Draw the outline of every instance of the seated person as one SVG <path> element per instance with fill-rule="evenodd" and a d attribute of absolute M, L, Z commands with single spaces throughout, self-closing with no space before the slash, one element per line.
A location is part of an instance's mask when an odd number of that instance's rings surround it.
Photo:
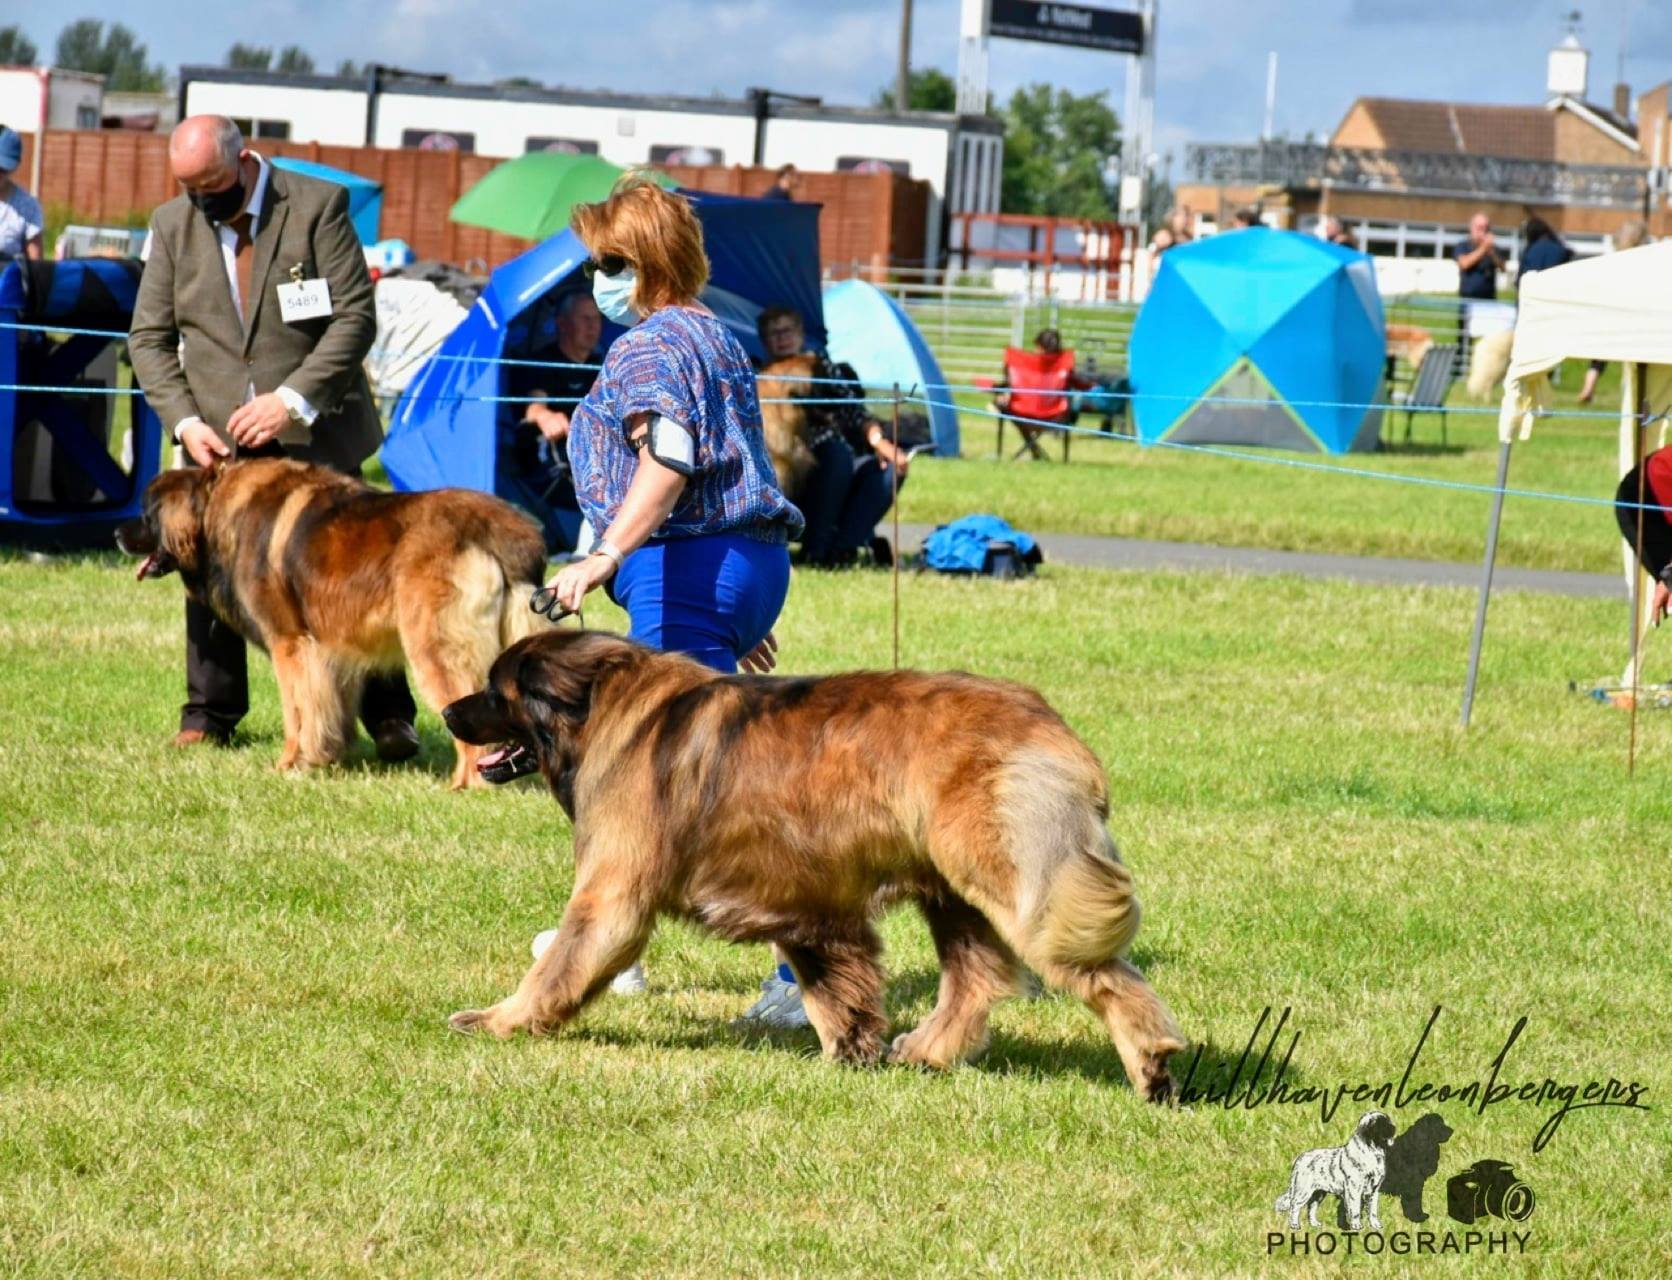
<path fill-rule="evenodd" d="M 876 526 L 892 505 L 894 492 L 904 484 L 910 463 L 905 449 L 896 449 L 882 424 L 865 410 L 863 389 L 852 367 L 817 354 L 811 377 L 838 382 L 814 381 L 808 400 L 846 399 L 848 403 L 806 405 L 808 443 L 815 463 L 790 497 L 807 518 L 800 555 L 800 563 L 829 567 L 854 564 L 861 547 L 870 546 L 879 563 L 891 563 L 892 547 L 876 535 Z M 756 323 L 769 362 L 803 353 L 805 342 L 804 321 L 793 308 L 778 306 L 763 309 Z"/>
<path fill-rule="evenodd" d="M 1641 536 L 1641 567 L 1655 582 L 1650 618 L 1657 627 L 1672 608 L 1672 446 L 1650 452 L 1639 468 L 1634 468 L 1621 480 L 1616 493 L 1616 520 L 1629 548 L 1636 554 Z"/>
<path fill-rule="evenodd" d="M 1019 458 L 1025 452 L 1038 461 L 1046 457 L 1037 440 L 1049 429 L 1040 423 L 1049 422 L 1071 427 L 1078 416 L 1069 391 L 1090 389 L 1094 383 L 1069 373 L 1062 394 L 1062 408 L 1059 414 L 1044 418 L 1031 414 L 1026 418 L 1010 417 L 1012 373 L 1007 365 L 994 383 L 994 406 L 1014 424 L 1021 435 L 1023 443 L 1015 456 Z M 1044 328 L 1035 336 L 1034 349 L 1041 355 L 1052 357 L 1061 355 L 1063 350 L 1059 332 L 1053 328 Z M 1027 395 L 1054 398 L 1058 395 L 1054 390 L 1043 392 L 1027 391 Z"/>
<path fill-rule="evenodd" d="M 550 554 L 575 548 L 582 520 L 569 470 L 566 444 L 573 407 L 590 391 L 603 357 L 598 348 L 603 319 L 590 293 L 582 289 L 565 293 L 555 304 L 555 340 L 535 344 L 515 359 L 553 361 L 553 365 L 512 364 L 507 367 L 504 394 L 517 399 L 505 406 L 513 417 L 508 425 L 502 423 L 498 467 L 499 493 L 530 512 L 542 525 Z M 523 404 L 521 397 L 535 398 Z"/>

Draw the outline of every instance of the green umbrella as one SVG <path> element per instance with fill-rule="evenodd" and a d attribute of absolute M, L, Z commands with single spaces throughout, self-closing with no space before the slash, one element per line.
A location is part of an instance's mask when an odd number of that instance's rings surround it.
<path fill-rule="evenodd" d="M 451 220 L 532 240 L 543 240 L 566 227 L 575 205 L 604 199 L 625 170 L 597 156 L 550 152 L 533 152 L 498 164 L 457 200 L 450 211 Z M 669 188 L 675 185 L 665 174 L 651 173 L 656 181 Z"/>

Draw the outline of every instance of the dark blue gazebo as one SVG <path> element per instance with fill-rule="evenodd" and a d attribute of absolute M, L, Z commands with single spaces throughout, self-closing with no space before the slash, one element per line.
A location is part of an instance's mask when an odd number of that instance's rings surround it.
<path fill-rule="evenodd" d="M 0 542 L 72 546 L 109 545 L 116 526 L 138 514 L 145 488 L 160 469 L 161 426 L 142 396 L 123 396 L 132 409 L 126 463 L 114 455 L 104 430 L 110 388 L 87 376 L 90 365 L 128 330 L 141 268 L 137 259 L 98 259 L 13 262 L 0 271 Z M 50 467 L 22 467 L 44 444 L 50 444 Z"/>

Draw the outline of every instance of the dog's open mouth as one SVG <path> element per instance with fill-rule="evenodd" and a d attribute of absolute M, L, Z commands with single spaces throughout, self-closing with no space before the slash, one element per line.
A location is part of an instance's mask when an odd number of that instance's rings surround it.
<path fill-rule="evenodd" d="M 140 565 L 136 575 L 137 580 L 164 576 L 174 571 L 177 565 L 174 559 L 166 551 L 159 549 L 150 553 Z"/>
<path fill-rule="evenodd" d="M 506 744 L 487 754 L 478 761 L 477 771 L 487 781 L 494 784 L 502 784 L 537 771 L 538 763 L 533 752 L 520 744 Z"/>

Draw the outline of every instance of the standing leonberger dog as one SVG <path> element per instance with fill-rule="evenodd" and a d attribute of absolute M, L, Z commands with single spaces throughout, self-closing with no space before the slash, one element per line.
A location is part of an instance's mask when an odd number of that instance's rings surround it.
<path fill-rule="evenodd" d="M 464 489 L 392 494 L 322 467 L 286 459 L 253 459 L 163 473 L 147 489 L 142 515 L 117 531 L 121 549 L 144 557 L 139 579 L 179 572 L 189 593 L 272 658 L 283 709 L 284 744 L 277 768 L 321 765 L 339 759 L 353 735 L 354 716 L 366 675 L 411 666 L 421 694 L 436 710 L 482 685 L 494 658 L 506 645 L 547 625 L 528 606 L 546 568 L 543 538 L 533 522 L 497 498 Z M 452 787 L 476 783 L 479 749 L 460 742 Z"/>
<path fill-rule="evenodd" d="M 758 393 L 768 454 L 782 491 L 790 495 L 799 493 L 803 482 L 816 466 L 816 459 L 810 447 L 807 409 L 799 400 L 814 394 L 812 378 L 817 358 L 809 353 L 779 359 L 762 368 L 757 375 Z"/>
<path fill-rule="evenodd" d="M 1133 882 L 1106 830 L 1107 786 L 1099 761 L 1035 691 L 963 674 L 859 673 L 816 678 L 721 676 L 689 659 L 600 632 L 554 631 L 514 644 L 494 662 L 487 688 L 444 709 L 449 729 L 463 742 L 504 745 L 478 762 L 484 777 L 496 783 L 539 770 L 574 823 L 576 883 L 557 935 L 513 994 L 493 1007 L 454 1014 L 455 1029 L 544 1033 L 558 1028 L 639 956 L 660 913 L 689 919 L 730 940 L 777 943 L 797 975 L 808 1015 L 828 1057 L 869 1064 L 884 1055 L 883 979 L 872 915 L 888 899 L 912 897 L 927 918 L 942 969 L 938 1003 L 923 1024 L 893 1040 L 891 1060 L 947 1068 L 985 1045 L 990 1006 L 1016 989 L 1021 963 L 1084 1000 L 1105 1023 L 1137 1092 L 1159 1102 L 1172 1091 L 1166 1061 L 1183 1043 L 1167 1010 L 1136 968 L 1122 958 L 1139 925 Z"/>

